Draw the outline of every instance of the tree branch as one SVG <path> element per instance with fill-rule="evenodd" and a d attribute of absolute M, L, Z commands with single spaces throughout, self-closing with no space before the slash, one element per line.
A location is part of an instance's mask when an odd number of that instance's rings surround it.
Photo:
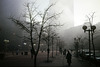
<path fill-rule="evenodd" d="M 15 24 L 21 27 L 22 30 L 23 28 L 26 32 L 30 33 L 30 30 L 28 29 L 27 28 L 23 23 L 20 23 L 22 22 L 12 17 L 8 18 L 8 19 L 12 20 Z"/>

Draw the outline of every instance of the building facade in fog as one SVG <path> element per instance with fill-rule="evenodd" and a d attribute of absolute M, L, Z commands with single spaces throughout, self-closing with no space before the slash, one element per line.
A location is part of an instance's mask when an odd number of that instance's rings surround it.
<path fill-rule="evenodd" d="M 0 0 L 0 46 L 1 48 L 0 49 L 2 51 L 2 49 L 4 49 L 5 45 L 7 46 L 7 49 L 9 49 L 9 50 L 18 50 L 20 46 L 17 45 L 22 45 L 22 38 L 18 37 L 18 36 L 22 36 L 22 33 L 18 26 L 13 23 L 13 24 L 11 20 L 8 19 L 11 16 L 14 16 L 14 17 L 20 17 L 21 16 L 21 14 L 23 11 L 22 11 L 22 8 L 23 8 L 23 3 L 24 3 L 23 0 L 21 0 L 19 1 L 19 0 Z M 9 43 L 8 44 L 5 44 L 4 40 L 9 40 Z M 13 35 L 14 32 L 16 35 Z M 15 36 L 18 35 L 18 36 Z"/>

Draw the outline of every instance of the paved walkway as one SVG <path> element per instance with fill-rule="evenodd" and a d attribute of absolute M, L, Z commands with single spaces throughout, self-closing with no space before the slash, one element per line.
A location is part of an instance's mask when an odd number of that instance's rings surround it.
<path fill-rule="evenodd" d="M 66 56 L 64 56 L 60 54 L 58 55 L 54 58 L 51 58 L 52 62 L 46 63 L 43 62 L 37 66 L 42 66 L 45 67 L 43 66 L 50 67 L 68 67 L 67 61 L 65 57 Z M 82 60 L 73 56 L 72 59 L 72 63 L 70 67 L 90 67 L 88 66 L 93 67 L 97 67 L 93 64 L 90 64 L 88 61 Z"/>
<path fill-rule="evenodd" d="M 51 54 L 50 57 L 50 61 L 52 62 L 46 62 L 47 56 L 46 58 L 46 53 L 44 52 L 42 53 L 40 52 L 37 59 L 37 66 L 40 67 L 68 67 L 67 61 L 65 57 L 62 55 L 58 53 L 57 57 L 55 54 L 53 59 L 52 57 L 51 59 Z M 3 66 L 8 66 L 6 67 L 11 66 L 16 66 L 20 67 L 18 66 L 22 67 L 24 66 L 27 67 L 32 66 L 33 67 L 34 66 L 33 61 L 34 63 L 33 59 L 30 58 L 30 55 L 24 56 L 26 55 L 17 55 L 19 56 L 15 55 L 14 56 L 10 56 L 4 59 L 5 60 L 0 60 L 0 67 Z M 91 64 L 88 62 L 84 60 L 83 62 L 81 59 L 80 59 L 73 56 L 72 59 L 72 63 L 70 67 L 90 67 L 88 66 L 93 67 L 97 67 L 95 65 Z"/>

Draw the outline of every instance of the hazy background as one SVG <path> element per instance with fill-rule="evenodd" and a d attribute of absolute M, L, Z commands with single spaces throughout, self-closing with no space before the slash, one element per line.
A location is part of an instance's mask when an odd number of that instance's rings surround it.
<path fill-rule="evenodd" d="M 56 12 L 57 13 L 62 12 L 61 16 L 60 16 L 56 22 L 60 22 L 60 23 L 65 25 L 61 27 L 57 29 L 57 30 L 61 37 L 66 43 L 66 45 L 73 45 L 74 41 L 74 38 L 78 36 L 88 35 L 83 32 L 82 27 L 85 21 L 86 22 L 87 22 L 87 18 L 86 15 L 88 15 L 92 13 L 93 12 L 95 12 L 94 19 L 94 24 L 98 25 L 97 26 L 97 29 L 98 33 L 94 36 L 98 35 L 98 37 L 95 41 L 96 45 L 99 45 L 99 34 L 100 32 L 98 31 L 100 27 L 99 24 L 100 26 L 100 18 L 99 20 L 100 16 L 100 0 L 37 0 L 36 4 L 40 6 L 39 7 L 40 11 L 44 11 L 49 4 L 56 3 L 51 9 L 50 12 L 52 13 Z M 30 2 L 35 0 L 0 0 L 0 44 L 3 44 L 3 40 L 5 39 L 9 39 L 10 40 L 10 44 L 8 45 L 12 44 L 16 44 L 16 46 L 21 45 L 19 44 L 23 44 L 23 40 L 15 36 L 13 36 L 13 33 L 16 33 L 18 35 L 23 35 L 20 29 L 18 29 L 18 27 L 10 21 L 8 19 L 9 16 L 14 15 L 16 17 L 20 17 L 23 13 L 25 11 L 23 6 L 25 2 Z M 27 20 L 24 18 L 23 18 L 23 19 Z M 14 48 L 14 45 L 13 46 Z"/>

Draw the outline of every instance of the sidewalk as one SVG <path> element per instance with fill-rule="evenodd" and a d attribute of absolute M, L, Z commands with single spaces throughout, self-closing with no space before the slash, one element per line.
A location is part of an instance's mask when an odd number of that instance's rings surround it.
<path fill-rule="evenodd" d="M 42 67 L 40 66 L 45 67 L 68 67 L 67 61 L 64 55 L 58 54 L 60 55 L 55 56 L 55 58 L 51 58 L 52 60 L 53 61 L 49 63 L 45 63 L 43 62 L 37 66 Z M 70 67 L 90 67 L 88 66 L 93 67 L 97 67 L 93 64 L 90 64 L 88 61 L 84 60 L 83 61 L 79 58 L 77 58 L 73 56 L 72 57 L 72 63 Z"/>
<path fill-rule="evenodd" d="M 56 55 L 58 56 L 54 55 L 54 58 L 51 58 L 51 54 L 49 59 L 51 60 L 49 61 L 53 61 L 51 62 L 46 62 L 47 59 L 46 52 L 40 53 L 42 52 L 40 52 L 37 58 L 37 67 L 68 67 L 67 61 L 65 57 L 59 53 Z M 16 67 L 33 67 L 34 66 L 33 62 L 34 63 L 33 59 L 30 58 L 30 55 L 17 55 L 19 56 L 16 55 L 14 56 L 8 57 L 3 60 L 0 60 L 0 67 L 2 66 L 6 66 L 9 67 L 7 66 Z M 93 67 L 97 67 L 95 65 L 91 65 L 89 62 L 80 60 L 80 59 L 73 56 L 72 59 L 72 63 L 70 67 L 90 67 L 88 66 Z"/>

